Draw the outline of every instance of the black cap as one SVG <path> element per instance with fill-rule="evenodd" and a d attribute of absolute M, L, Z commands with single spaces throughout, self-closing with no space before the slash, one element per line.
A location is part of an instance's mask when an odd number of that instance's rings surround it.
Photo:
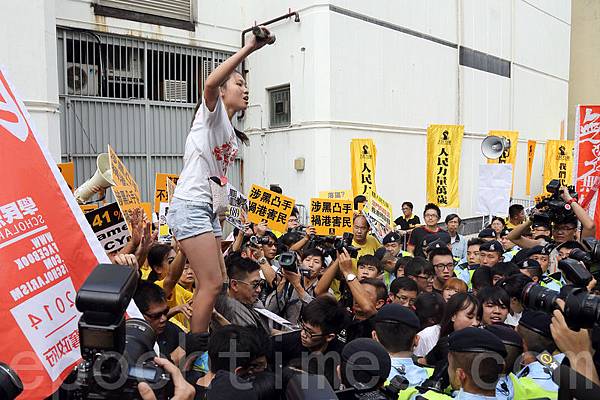
<path fill-rule="evenodd" d="M 499 324 L 491 324 L 493 325 L 488 325 L 483 328 L 492 333 L 498 337 L 505 345 L 509 345 L 523 348 L 523 341 L 521 337 L 513 328 Z"/>
<path fill-rule="evenodd" d="M 524 327 L 547 338 L 552 338 L 550 327 L 551 321 L 552 316 L 545 312 L 527 309 L 523 311 L 523 312 L 521 317 L 519 321 L 519 325 Z"/>
<path fill-rule="evenodd" d="M 442 231 L 434 233 L 428 234 L 424 237 L 423 243 L 423 247 L 430 249 L 433 248 L 437 248 L 447 246 L 450 242 L 450 235 L 445 231 Z M 433 243 L 436 246 L 432 246 Z"/>
<path fill-rule="evenodd" d="M 539 262 L 535 260 L 531 259 L 525 259 L 519 266 L 520 268 L 525 269 L 534 269 L 541 268 L 541 266 Z"/>
<path fill-rule="evenodd" d="M 478 235 L 479 238 L 496 238 L 496 233 L 493 229 L 489 228 L 484 228 L 486 229 L 481 230 Z"/>
<path fill-rule="evenodd" d="M 551 230 L 551 223 L 549 219 L 547 220 L 542 220 L 534 221 L 531 226 L 532 229 L 539 227 L 543 227 L 549 230 Z"/>
<path fill-rule="evenodd" d="M 520 249 L 514 256 L 511 261 L 518 265 L 519 267 L 523 262 L 523 261 L 529 257 L 529 253 L 528 253 L 530 249 Z"/>
<path fill-rule="evenodd" d="M 504 237 L 507 236 L 512 229 L 507 228 L 503 228 L 505 229 L 502 229 L 500 233 L 500 237 Z"/>
<path fill-rule="evenodd" d="M 391 243 L 401 242 L 401 235 L 398 233 L 394 231 L 393 231 L 391 232 L 390 232 L 383 238 L 382 243 L 384 245 Z"/>
<path fill-rule="evenodd" d="M 419 319 L 415 313 L 410 309 L 399 304 L 392 303 L 383 306 L 377 313 L 374 317 L 374 322 L 402 323 L 408 326 L 418 330 L 420 329 L 420 323 Z"/>
<path fill-rule="evenodd" d="M 490 352 L 494 352 L 505 358 L 507 353 L 504 345 L 500 339 L 494 334 L 483 329 L 472 327 L 468 327 L 452 333 L 449 337 L 449 352 L 474 352 L 479 353 Z"/>
<path fill-rule="evenodd" d="M 481 244 L 479 251 L 487 251 L 496 252 L 502 255 L 504 251 L 502 244 L 498 241 L 494 240 Z"/>
<path fill-rule="evenodd" d="M 378 377 L 382 379 L 388 378 L 391 368 L 391 360 L 387 351 L 380 343 L 368 338 L 357 338 L 348 343 L 344 346 L 341 354 L 341 358 L 346 364 L 346 372 L 351 371 L 359 371 L 372 377 Z M 356 383 L 360 386 L 360 382 L 353 380 L 351 384 Z M 372 360 L 374 356 L 376 360 Z"/>

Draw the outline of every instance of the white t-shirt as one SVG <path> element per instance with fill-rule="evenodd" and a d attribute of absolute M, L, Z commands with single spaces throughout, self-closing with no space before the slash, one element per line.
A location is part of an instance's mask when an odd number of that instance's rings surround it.
<path fill-rule="evenodd" d="M 225 176 L 229 165 L 233 163 L 238 152 L 238 145 L 236 135 L 220 96 L 213 112 L 209 111 L 203 101 L 196 114 L 190 131 L 186 140 L 184 156 L 184 164 L 173 196 L 180 199 L 212 203 L 212 197 L 208 177 L 215 176 Z"/>
<path fill-rule="evenodd" d="M 419 338 L 419 342 L 414 350 L 414 354 L 419 357 L 423 357 L 427 355 L 433 348 L 438 343 L 441 327 L 438 323 L 437 325 L 433 325 L 424 329 L 418 333 Z"/>

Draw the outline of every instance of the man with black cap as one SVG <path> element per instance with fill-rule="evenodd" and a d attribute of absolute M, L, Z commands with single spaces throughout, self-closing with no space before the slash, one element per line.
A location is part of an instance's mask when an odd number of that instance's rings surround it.
<path fill-rule="evenodd" d="M 519 381 L 519 386 L 515 388 L 515 398 L 541 398 L 545 397 L 553 399 L 557 398 L 558 387 L 552 379 L 552 373 L 545 368 L 536 358 L 537 354 L 547 351 L 551 354 L 555 351 L 556 345 L 553 339 L 550 328 L 551 320 L 551 315 L 545 312 L 526 309 L 523 313 L 520 319 L 517 327 L 517 331 L 523 340 L 523 347 L 524 351 L 522 363 L 525 367 L 520 371 L 516 375 Z M 564 358 L 564 354 L 557 354 L 552 357 L 560 364 Z"/>
<path fill-rule="evenodd" d="M 505 252 L 504 251 L 503 257 L 504 261 L 511 261 L 516 254 L 517 254 L 521 247 L 514 245 L 516 244 L 508 239 L 508 235 L 510 231 L 505 227 L 499 234 L 499 240 L 503 247 Z"/>
<path fill-rule="evenodd" d="M 486 242 L 496 240 L 497 236 L 495 231 L 493 229 L 489 228 L 485 228 L 479 232 L 478 237 L 479 238 Z"/>
<path fill-rule="evenodd" d="M 387 381 L 391 381 L 395 376 L 400 375 L 408 381 L 409 386 L 416 386 L 421 384 L 428 376 L 425 369 L 414 364 L 412 357 L 414 348 L 418 343 L 418 339 L 417 333 L 420 329 L 420 323 L 418 318 L 415 313 L 406 307 L 396 304 L 388 304 L 381 308 L 374 318 L 374 329 L 372 333 L 374 339 L 384 346 L 391 358 L 391 370 Z"/>
<path fill-rule="evenodd" d="M 518 378 L 514 375 L 513 370 L 518 359 L 521 355 L 523 351 L 523 343 L 522 339 L 514 329 L 506 326 L 495 324 L 497 325 L 487 325 L 484 329 L 494 334 L 501 340 L 505 347 L 507 354 L 504 358 L 505 367 L 496 387 L 496 398 L 510 400 L 514 399 L 515 386 L 519 385 Z"/>
<path fill-rule="evenodd" d="M 410 253 L 402 250 L 402 236 L 396 231 L 389 232 L 383 239 L 382 243 L 386 250 L 391 254 L 396 257 L 405 256 L 410 256 Z"/>
<path fill-rule="evenodd" d="M 366 392 L 377 391 L 383 387 L 390 372 L 391 366 L 391 361 L 387 352 L 383 346 L 372 339 L 366 338 L 358 338 L 345 345 L 341 354 L 341 362 L 337 369 L 339 377 L 344 388 L 352 388 L 359 392 Z"/>
<path fill-rule="evenodd" d="M 504 250 L 501 243 L 496 240 L 492 240 L 494 241 L 489 241 L 481 245 L 479 249 L 480 257 L 480 265 L 491 268 L 492 267 L 499 262 L 503 260 L 502 255 L 503 257 Z"/>

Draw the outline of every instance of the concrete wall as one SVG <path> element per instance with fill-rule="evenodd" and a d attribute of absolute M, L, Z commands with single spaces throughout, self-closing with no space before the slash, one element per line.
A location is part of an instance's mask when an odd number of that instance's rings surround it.
<path fill-rule="evenodd" d="M 600 35 L 600 2 L 593 0 L 572 0 L 572 24 L 570 70 L 568 132 L 571 138 L 574 133 L 576 104 L 600 104 L 600 43 L 598 39 Z"/>

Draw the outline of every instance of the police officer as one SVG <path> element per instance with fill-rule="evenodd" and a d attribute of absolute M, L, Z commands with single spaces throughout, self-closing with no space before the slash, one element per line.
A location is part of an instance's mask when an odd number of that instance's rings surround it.
<path fill-rule="evenodd" d="M 505 251 L 503 255 L 503 261 L 506 262 L 511 261 L 516 254 L 522 249 L 517 246 L 507 238 L 510 231 L 505 227 L 499 234 L 501 243 Z"/>
<path fill-rule="evenodd" d="M 394 256 L 397 257 L 412 256 L 412 254 L 402 249 L 402 236 L 396 231 L 389 232 L 383 239 L 382 243 L 386 250 Z"/>
<path fill-rule="evenodd" d="M 522 339 L 514 329 L 503 325 L 488 325 L 484 328 L 495 335 L 501 340 L 505 347 L 507 354 L 504 360 L 505 364 L 505 368 L 496 386 L 496 398 L 510 400 L 514 399 L 515 386 L 519 385 L 518 379 L 513 372 L 515 366 L 523 351 L 523 343 Z"/>
<path fill-rule="evenodd" d="M 412 358 L 414 348 L 418 342 L 417 332 L 420 330 L 420 321 L 414 312 L 406 307 L 396 304 L 387 304 L 380 309 L 374 318 L 374 328 L 372 335 L 375 340 L 382 344 L 389 354 L 391 359 L 391 370 L 388 378 L 388 382 L 392 380 L 395 376 L 400 375 L 408 381 L 408 385 L 412 387 L 419 385 L 428 377 L 428 372 L 422 367 L 415 365 Z"/>
<path fill-rule="evenodd" d="M 470 327 L 452 333 L 449 337 L 448 372 L 452 388 L 458 391 L 454 398 L 463 400 L 470 399 L 495 399 L 497 382 L 504 368 L 504 358 L 507 354 L 504 344 L 495 334 L 483 329 Z M 447 399 L 452 397 L 432 391 L 428 391 L 421 395 L 414 395 L 413 399 Z"/>
<path fill-rule="evenodd" d="M 515 387 L 515 398 L 520 399 L 546 398 L 557 399 L 558 387 L 553 381 L 551 372 L 544 367 L 535 357 L 540 353 L 547 351 L 552 354 L 556 349 L 556 345 L 552 337 L 550 329 L 551 319 L 551 315 L 541 311 L 535 311 L 527 309 L 523 312 L 516 330 L 523 339 L 524 354 L 522 364 L 526 366 L 520 371 L 516 375 L 520 384 Z M 553 357 L 558 363 L 562 362 L 565 354 L 557 354 Z"/>
<path fill-rule="evenodd" d="M 491 268 L 492 267 L 499 262 L 503 261 L 503 257 L 504 249 L 501 243 L 497 240 L 493 240 L 485 243 L 480 246 L 479 251 L 480 261 L 480 265 Z"/>

